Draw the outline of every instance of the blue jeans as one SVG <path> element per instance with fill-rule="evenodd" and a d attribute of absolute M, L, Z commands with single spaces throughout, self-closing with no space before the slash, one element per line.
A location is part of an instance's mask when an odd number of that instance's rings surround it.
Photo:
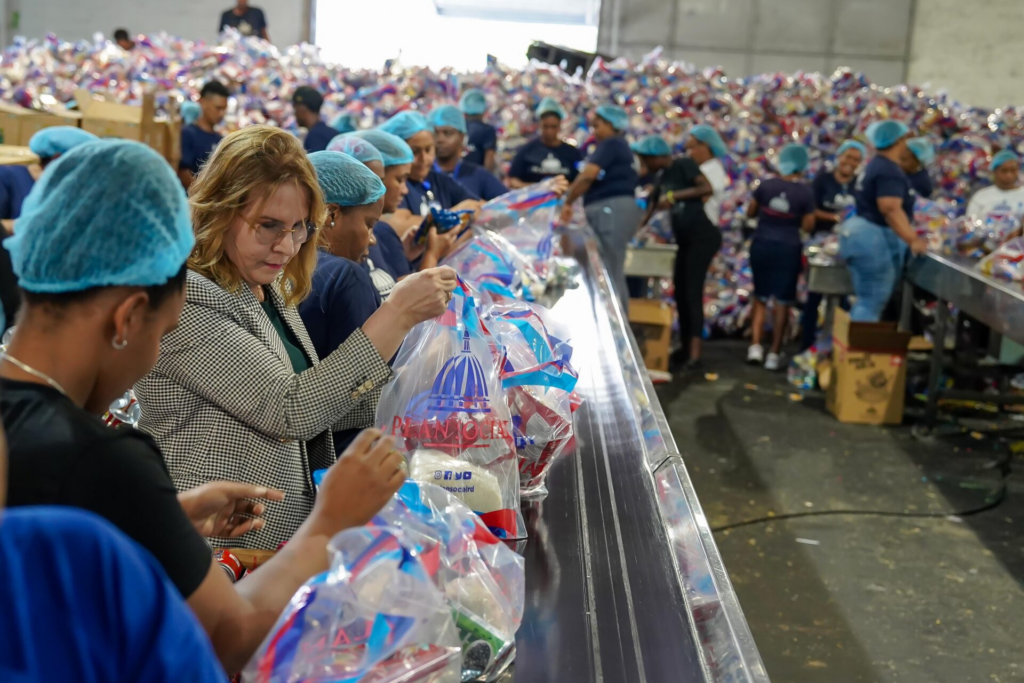
<path fill-rule="evenodd" d="M 591 202 L 585 206 L 585 212 L 588 222 L 596 235 L 601 255 L 613 285 L 613 290 L 620 300 L 622 307 L 623 315 L 628 317 L 629 303 L 629 292 L 624 271 L 624 264 L 627 246 L 637 231 L 642 217 L 642 213 L 632 195 L 607 198 Z"/>
<path fill-rule="evenodd" d="M 849 270 L 856 299 L 850 311 L 851 320 L 859 322 L 878 322 L 892 294 L 903 269 L 907 247 L 891 228 L 878 225 L 862 217 L 854 216 L 839 226 L 840 244 L 839 254 Z"/>

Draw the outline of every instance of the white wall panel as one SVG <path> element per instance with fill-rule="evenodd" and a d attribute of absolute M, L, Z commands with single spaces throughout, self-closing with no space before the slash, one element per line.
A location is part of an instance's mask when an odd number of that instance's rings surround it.
<path fill-rule="evenodd" d="M 831 36 L 830 24 L 831 20 L 831 3 L 823 0 L 759 0 L 758 12 L 754 35 L 754 49 L 771 51 L 823 53 L 827 50 Z"/>

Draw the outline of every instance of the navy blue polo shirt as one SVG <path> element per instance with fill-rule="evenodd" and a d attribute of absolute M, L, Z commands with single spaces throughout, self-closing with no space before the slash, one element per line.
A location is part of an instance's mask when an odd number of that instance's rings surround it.
<path fill-rule="evenodd" d="M 183 170 L 189 170 L 194 174 L 198 173 L 200 168 L 221 141 L 222 137 L 218 132 L 207 132 L 195 124 L 190 124 L 182 128 L 181 137 L 181 149 L 182 155 L 178 167 Z"/>
<path fill-rule="evenodd" d="M 328 145 L 332 139 L 338 135 L 337 131 L 321 120 L 316 123 L 312 128 L 308 130 L 307 135 L 304 141 L 304 147 L 308 153 L 312 153 L 326 150 Z"/>
<path fill-rule="evenodd" d="M 408 193 L 403 199 L 398 208 L 408 209 L 412 214 L 424 216 L 429 213 L 430 201 L 427 195 L 428 190 L 433 196 L 433 200 L 443 209 L 449 209 L 465 200 L 480 200 L 479 196 L 471 192 L 455 180 L 445 174 L 432 169 L 424 182 L 407 180 Z"/>
<path fill-rule="evenodd" d="M 587 159 L 587 163 L 596 165 L 605 172 L 599 179 L 595 180 L 584 196 L 584 206 L 597 201 L 622 196 L 634 196 L 639 180 L 638 174 L 634 167 L 634 155 L 625 139 L 620 136 L 615 136 L 599 142 L 593 154 Z"/>
<path fill-rule="evenodd" d="M 336 349 L 380 307 L 381 299 L 364 267 L 347 259 L 321 251 L 312 279 L 312 292 L 299 306 L 299 312 L 319 359 L 323 359 Z"/>
<path fill-rule="evenodd" d="M 497 142 L 497 132 L 494 126 L 475 120 L 468 120 L 467 125 L 467 148 L 465 159 L 478 165 L 484 165 L 486 150 L 496 150 Z"/>
<path fill-rule="evenodd" d="M 801 244 L 801 228 L 803 217 L 815 211 L 815 201 L 812 189 L 804 183 L 775 178 L 762 181 L 752 195 L 758 204 L 758 226 L 753 239 L 794 244 Z"/>
<path fill-rule="evenodd" d="M 376 244 L 370 247 L 370 257 L 376 267 L 386 271 L 396 280 L 409 275 L 412 271 L 406 255 L 401 239 L 390 225 L 380 220 L 374 227 L 373 232 L 376 239 Z"/>
<path fill-rule="evenodd" d="M 855 205 L 854 190 L 854 178 L 846 183 L 842 183 L 837 179 L 832 171 L 822 170 L 814 179 L 812 183 L 816 208 L 823 211 L 839 214 L 841 218 L 845 210 Z M 827 231 L 832 229 L 836 224 L 830 221 L 817 220 L 814 231 Z"/>
<path fill-rule="evenodd" d="M 908 216 L 913 214 L 914 199 L 911 193 L 910 181 L 899 165 L 883 156 L 877 154 L 869 163 L 857 181 L 855 188 L 855 196 L 858 215 L 878 225 L 886 227 L 887 223 L 878 206 L 878 198 L 895 197 L 902 199 L 904 209 Z"/>
<path fill-rule="evenodd" d="M 33 187 L 35 182 L 33 177 L 27 167 L 18 165 L 11 166 L 0 166 L 0 219 L 19 219 L 23 202 Z"/>
<path fill-rule="evenodd" d="M 555 147 L 549 147 L 536 137 L 519 149 L 510 165 L 509 176 L 530 184 L 537 183 L 554 176 L 563 175 L 572 183 L 578 174 L 578 165 L 582 158 L 581 151 L 576 147 L 564 142 Z"/>
<path fill-rule="evenodd" d="M 446 172 L 435 163 L 435 170 L 452 177 L 468 190 L 479 196 L 483 201 L 489 201 L 508 192 L 508 190 L 494 175 L 487 171 L 484 167 L 472 162 L 462 160 L 451 173 Z"/>

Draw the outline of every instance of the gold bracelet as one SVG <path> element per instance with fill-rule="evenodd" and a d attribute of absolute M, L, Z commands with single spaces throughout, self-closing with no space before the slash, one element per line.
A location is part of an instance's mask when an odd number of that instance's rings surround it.
<path fill-rule="evenodd" d="M 672 205 L 673 204 L 675 203 L 674 195 L 674 192 L 670 190 L 666 193 L 666 197 Z"/>

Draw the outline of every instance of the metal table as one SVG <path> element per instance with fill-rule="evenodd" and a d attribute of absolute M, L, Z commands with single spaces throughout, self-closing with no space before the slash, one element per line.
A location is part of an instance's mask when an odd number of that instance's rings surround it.
<path fill-rule="evenodd" d="M 553 309 L 573 330 L 574 362 L 581 370 L 578 389 L 586 401 L 576 415 L 577 453 L 557 461 L 550 473 L 546 500 L 523 504 L 530 537 L 525 546 L 527 577 L 526 613 L 517 637 L 517 660 L 503 681 L 640 683 L 708 681 L 761 683 L 769 681 L 701 508 L 633 339 L 592 238 L 576 237 L 576 256 L 582 267 L 578 288 L 566 291 Z"/>

